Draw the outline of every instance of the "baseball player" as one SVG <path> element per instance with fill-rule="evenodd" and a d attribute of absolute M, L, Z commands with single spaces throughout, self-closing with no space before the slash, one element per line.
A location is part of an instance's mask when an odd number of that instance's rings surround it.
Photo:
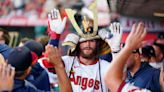
<path fill-rule="evenodd" d="M 66 9 L 66 13 L 77 33 L 71 33 L 67 35 L 63 43 L 63 45 L 68 45 L 70 46 L 70 50 L 68 51 L 68 55 L 64 56 L 62 56 L 63 65 L 60 66 L 65 66 L 65 69 L 69 79 L 70 79 L 73 91 L 76 92 L 107 92 L 109 91 L 105 84 L 104 80 L 103 79 L 107 69 L 109 65 L 109 62 L 99 59 L 99 56 L 109 53 L 109 52 L 118 50 L 119 52 L 119 46 L 122 35 L 122 31 L 120 29 L 120 25 L 117 23 L 113 24 L 114 27 L 111 31 L 111 33 L 104 31 L 100 30 L 99 32 L 97 29 L 97 20 L 95 8 L 95 3 L 94 3 L 90 6 L 90 10 L 93 12 L 94 18 L 90 19 L 86 16 L 82 16 L 77 14 L 74 10 L 70 9 Z M 62 21 L 58 10 L 55 9 L 50 12 L 52 13 L 48 15 L 49 17 L 49 26 L 50 30 L 49 34 L 51 38 L 49 44 L 52 44 L 46 47 L 46 52 L 51 60 L 53 59 L 53 60 L 57 59 L 61 57 L 57 52 L 59 52 L 57 48 L 60 36 L 63 31 L 65 24 L 65 17 Z M 115 44 L 109 45 L 114 40 L 119 40 Z M 110 38 L 109 40 L 109 35 L 113 35 Z M 57 64 L 61 64 L 61 62 L 57 62 Z"/>

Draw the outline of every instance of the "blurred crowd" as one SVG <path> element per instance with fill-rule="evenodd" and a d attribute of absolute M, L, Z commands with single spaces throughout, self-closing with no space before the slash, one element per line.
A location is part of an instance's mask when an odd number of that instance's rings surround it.
<path fill-rule="evenodd" d="M 30 18 L 34 19 L 32 18 L 46 18 L 47 14 L 51 9 L 56 8 L 63 7 L 62 4 L 62 2 L 67 2 L 67 7 L 71 5 L 73 3 L 69 3 L 73 1 L 66 0 L 68 1 L 54 0 L 0 0 L 0 18 L 8 18 L 17 17 Z M 79 2 L 77 1 L 79 0 L 75 1 L 73 2 Z"/>

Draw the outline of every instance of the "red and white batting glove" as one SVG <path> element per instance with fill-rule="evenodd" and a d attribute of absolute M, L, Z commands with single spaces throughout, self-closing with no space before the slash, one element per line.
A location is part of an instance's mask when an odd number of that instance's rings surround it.
<path fill-rule="evenodd" d="M 64 17 L 63 21 L 61 18 L 61 14 L 60 16 L 59 10 L 55 9 L 51 10 L 51 13 L 48 14 L 48 29 L 49 27 L 48 33 L 52 39 L 53 37 L 54 39 L 53 35 L 54 37 L 54 34 L 59 34 L 60 35 L 64 30 L 66 22 L 66 17 Z"/>

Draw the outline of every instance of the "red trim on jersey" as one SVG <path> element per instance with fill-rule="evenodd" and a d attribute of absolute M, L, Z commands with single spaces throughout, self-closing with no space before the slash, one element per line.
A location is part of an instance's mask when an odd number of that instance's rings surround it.
<path fill-rule="evenodd" d="M 53 73 L 56 74 L 55 67 L 54 65 L 47 60 L 45 59 L 46 60 L 42 60 L 42 62 L 45 68 L 46 67 L 48 70 L 48 71 Z M 65 65 L 63 61 L 62 62 L 65 68 Z"/>
<path fill-rule="evenodd" d="M 88 65 L 93 65 L 97 63 L 99 60 L 97 59 L 90 64 Z M 86 64 L 81 61 L 80 62 L 80 63 L 86 65 Z"/>
<path fill-rule="evenodd" d="M 42 54 L 42 55 L 37 58 L 39 59 L 44 57 L 44 54 Z"/>
<path fill-rule="evenodd" d="M 130 90 L 127 92 L 135 92 L 137 90 L 142 90 L 138 88 Z"/>
<path fill-rule="evenodd" d="M 51 64 L 48 60 L 44 60 L 43 63 L 45 64 L 50 68 L 54 67 L 52 63 Z M 48 58 L 48 53 L 44 53 L 43 56 L 44 57 Z M 62 59 L 62 62 L 65 68 L 65 66 L 64 61 Z M 54 60 L 55 60 L 55 59 L 54 58 Z"/>
<path fill-rule="evenodd" d="M 42 60 L 43 65 L 47 68 L 54 68 L 54 65 L 46 60 Z"/>
<path fill-rule="evenodd" d="M 42 60 L 43 65 L 48 69 L 48 71 L 53 73 L 56 74 L 56 72 L 53 64 L 49 62 L 47 61 L 49 60 L 44 59 L 46 60 Z"/>
<path fill-rule="evenodd" d="M 126 83 L 123 81 L 120 85 L 117 92 L 121 92 L 121 91 L 125 85 Z"/>
<path fill-rule="evenodd" d="M 37 62 L 38 58 L 37 54 L 35 52 L 31 51 L 32 59 L 32 65 L 33 65 Z"/>

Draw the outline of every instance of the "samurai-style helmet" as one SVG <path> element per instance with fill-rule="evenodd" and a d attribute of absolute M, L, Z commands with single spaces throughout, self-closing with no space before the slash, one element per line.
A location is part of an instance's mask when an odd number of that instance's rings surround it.
<path fill-rule="evenodd" d="M 98 23 L 97 8 L 97 4 L 96 0 L 94 2 L 89 5 L 89 11 L 90 11 L 92 15 L 87 15 L 89 14 L 85 13 L 80 14 L 74 10 L 70 9 L 65 9 L 65 10 L 67 14 L 68 18 L 73 26 L 77 33 L 78 34 L 71 33 L 67 35 L 62 45 L 64 46 L 66 45 L 71 46 L 71 49 L 70 49 L 68 54 L 71 55 L 75 52 L 77 45 L 79 42 L 83 42 L 89 40 L 98 39 L 100 40 L 100 44 L 101 44 L 99 48 L 99 55 L 103 55 L 109 53 L 111 50 L 108 44 L 109 43 L 106 43 L 103 39 L 102 40 L 98 34 Z M 88 17 L 91 16 L 92 16 L 93 14 L 93 17 Z"/>

